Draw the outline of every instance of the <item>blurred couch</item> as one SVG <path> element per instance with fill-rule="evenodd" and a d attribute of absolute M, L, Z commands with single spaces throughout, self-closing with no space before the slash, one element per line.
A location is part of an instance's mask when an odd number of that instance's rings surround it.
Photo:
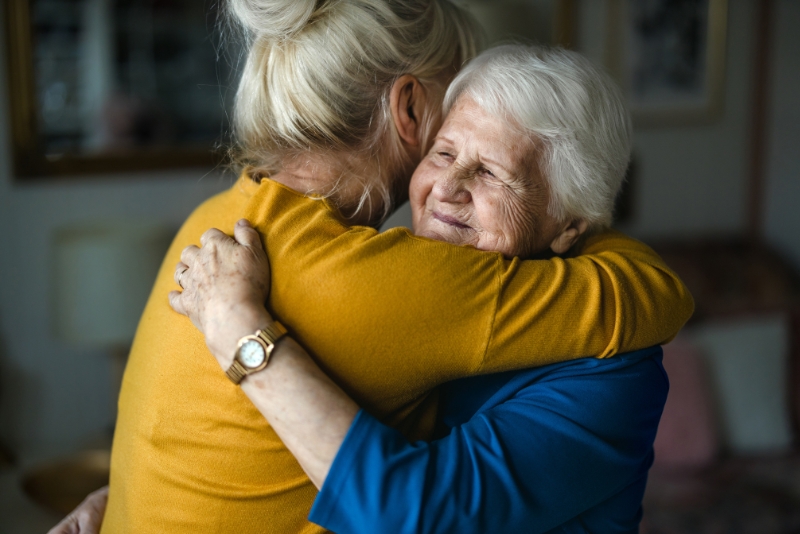
<path fill-rule="evenodd" d="M 713 534 L 732 533 L 777 534 L 800 533 L 800 347 L 800 277 L 791 264 L 765 244 L 739 239 L 704 240 L 655 243 L 654 247 L 681 276 L 696 299 L 696 313 L 681 335 L 665 348 L 665 367 L 670 377 L 671 389 L 655 445 L 656 456 L 644 502 L 645 515 L 642 527 L 643 534 Z"/>

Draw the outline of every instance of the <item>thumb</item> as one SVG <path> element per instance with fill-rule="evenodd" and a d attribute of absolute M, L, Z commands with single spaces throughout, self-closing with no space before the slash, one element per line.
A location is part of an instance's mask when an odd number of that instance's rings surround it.
<path fill-rule="evenodd" d="M 259 234 L 255 230 L 246 219 L 240 219 L 236 224 L 234 230 L 234 237 L 238 243 L 245 246 L 263 249 Z"/>

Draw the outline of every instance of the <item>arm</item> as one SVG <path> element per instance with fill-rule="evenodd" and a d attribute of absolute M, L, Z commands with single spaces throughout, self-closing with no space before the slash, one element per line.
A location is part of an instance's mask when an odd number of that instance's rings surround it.
<path fill-rule="evenodd" d="M 452 429 L 448 436 L 430 443 L 409 443 L 398 432 L 381 424 L 364 412 L 360 412 L 349 431 L 315 503 L 310 520 L 341 534 L 371 532 L 391 524 L 393 532 L 545 532 L 571 521 L 582 524 L 581 532 L 636 532 L 647 470 L 652 460 L 652 444 L 668 388 L 659 357 L 635 361 L 600 363 L 592 370 L 582 363 L 567 365 L 544 376 L 527 371 L 514 378 L 465 424 Z"/>
<path fill-rule="evenodd" d="M 260 243 L 258 235 L 246 221 L 239 221 L 234 228 L 234 240 L 214 229 L 202 235 L 203 250 L 191 246 L 182 253 L 183 261 L 176 267 L 175 278 L 185 288 L 182 292 L 172 291 L 169 296 L 174 311 L 187 315 L 206 335 L 207 344 L 223 370 L 230 368 L 238 339 L 274 321 L 263 305 L 269 281 L 269 264 Z M 284 338 L 278 341 L 266 369 L 245 378 L 241 383 L 242 390 L 265 417 L 315 485 L 321 487 L 333 460 L 358 410 L 356 403 L 325 375 L 304 350 L 292 339 Z"/>
<path fill-rule="evenodd" d="M 400 433 L 378 422 L 362 410 L 323 374 L 300 346 L 289 339 L 279 342 L 266 369 L 243 380 L 242 390 L 265 416 L 320 491 L 310 519 L 335 532 L 373 532 L 378 525 L 391 525 L 399 532 L 431 531 L 485 532 L 546 531 L 621 493 L 626 500 L 620 522 L 635 525 L 653 440 L 666 393 L 666 381 L 661 365 L 649 358 L 631 359 L 628 355 L 610 360 L 588 360 L 526 372 L 527 377 L 505 385 L 505 395 L 495 395 L 480 413 L 442 439 L 429 444 L 408 442 Z M 195 316 L 195 286 L 215 288 L 207 261 L 217 253 L 239 259 L 251 256 L 226 251 L 241 246 L 226 236 L 213 233 L 204 238 L 204 249 L 188 255 L 192 275 L 183 294 L 173 293 L 170 300 L 177 311 Z M 229 366 L 237 339 L 272 320 L 265 310 L 247 325 L 235 321 L 243 330 L 219 337 L 210 347 L 223 370 Z M 257 235 L 240 224 L 234 232 L 238 241 L 258 253 Z M 220 264 L 235 272 L 244 267 L 235 261 Z M 266 258 L 262 258 L 261 272 L 267 269 Z M 217 272 L 228 280 L 230 272 Z M 240 290 L 251 291 L 244 283 Z M 230 288 L 219 295 L 232 294 Z"/>
<path fill-rule="evenodd" d="M 456 436 L 429 446 L 411 446 L 397 433 L 375 422 L 372 426 L 383 430 L 363 434 L 349 430 L 359 407 L 321 371 L 304 350 L 290 339 L 278 343 L 267 369 L 250 376 L 241 383 L 243 391 L 267 419 L 318 488 L 322 486 L 346 435 L 351 442 L 357 435 L 374 436 L 378 452 L 394 451 L 384 464 L 386 472 L 401 472 L 396 463 L 414 459 L 409 465 L 409 476 L 418 477 L 438 454 L 454 455 L 460 448 L 473 446 L 472 440 Z M 256 295 L 250 302 L 264 300 L 264 282 L 269 276 L 269 267 L 256 233 L 241 221 L 235 228 L 236 241 L 219 232 L 211 231 L 203 236 L 203 250 L 190 247 L 184 253 L 184 262 L 176 270 L 176 276 L 190 266 L 182 282 L 186 288 L 183 293 L 174 292 L 169 295 L 174 310 L 189 315 L 204 331 L 214 333 L 207 337 L 210 349 L 223 370 L 230 366 L 238 339 L 273 320 L 263 306 L 255 304 L 245 306 L 253 314 L 238 312 L 234 321 L 230 320 L 232 306 L 241 310 L 245 295 Z M 634 429 L 653 428 L 647 447 L 654 436 L 653 410 L 648 411 L 649 419 L 614 425 L 608 422 L 609 415 L 645 409 L 644 402 L 631 403 L 630 399 L 656 394 L 652 378 L 641 372 L 626 374 L 627 382 L 616 376 L 610 380 L 580 381 L 580 396 L 573 391 L 544 392 L 547 396 L 537 400 L 543 409 L 527 412 L 516 408 L 506 430 L 530 428 L 533 433 L 507 446 L 530 448 L 536 442 L 559 449 L 564 444 L 549 440 L 531 439 L 543 424 L 553 424 L 556 399 L 593 399 L 589 406 L 574 402 L 563 405 L 565 423 L 560 426 L 570 429 L 572 439 L 587 446 L 598 443 L 589 429 L 597 429 L 600 436 L 611 434 L 610 443 L 625 443 L 619 436 Z M 589 360 L 575 363 L 593 370 L 595 365 L 613 369 L 626 365 L 627 359 L 621 358 L 607 361 Z M 595 461 L 596 455 L 581 450 L 578 458 L 571 453 L 562 457 L 567 467 Z M 432 480 L 459 474 L 460 469 L 437 474 Z M 356 445 L 345 445 L 343 450 L 348 453 L 357 449 Z M 473 428 L 487 429 L 471 424 L 464 427 L 469 435 Z M 476 455 L 463 453 L 458 457 L 466 461 Z M 365 451 L 354 456 L 366 458 L 371 452 Z M 563 387 L 566 382 L 553 380 L 553 384 Z M 608 472 L 603 479 L 616 480 Z M 235 275 L 247 271 L 255 276 Z M 412 483 L 400 481 L 396 488 Z M 366 468 L 367 473 L 378 474 L 371 468 Z M 507 411 L 514 403 L 508 403 L 503 409 Z M 655 379 L 663 381 L 663 374 L 658 374 Z M 209 307 L 202 313 L 197 312 L 205 306 Z M 545 415 L 544 423 L 537 418 Z M 569 418 L 575 412 L 573 424 Z M 362 414 L 361 419 L 370 420 Z"/>
<path fill-rule="evenodd" d="M 391 370 L 402 367 L 425 377 L 410 394 L 416 395 L 448 380 L 467 375 L 534 366 L 586 356 L 609 356 L 622 351 L 636 350 L 669 340 L 690 316 L 694 303 L 682 283 L 651 249 L 614 231 L 590 238 L 577 258 L 532 261 L 506 260 L 500 255 L 411 236 L 404 228 L 381 233 L 362 227 L 348 228 L 322 200 L 310 200 L 274 182 L 264 180 L 245 211 L 263 237 L 269 258 L 274 258 L 269 308 L 279 320 L 292 326 L 292 332 L 339 384 L 362 400 L 384 395 L 394 377 L 391 371 L 376 380 L 375 365 L 355 359 L 348 349 L 355 346 Z M 566 333 L 561 336 L 550 335 L 555 331 Z"/>

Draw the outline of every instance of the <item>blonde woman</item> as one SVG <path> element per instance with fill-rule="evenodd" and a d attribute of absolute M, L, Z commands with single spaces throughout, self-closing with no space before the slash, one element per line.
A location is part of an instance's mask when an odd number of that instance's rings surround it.
<path fill-rule="evenodd" d="M 617 234 L 597 234 L 578 250 L 580 257 L 547 261 L 506 260 L 502 255 L 415 238 L 401 229 L 379 235 L 366 226 L 347 232 L 343 222 L 376 224 L 400 200 L 405 199 L 410 172 L 425 154 L 439 125 L 443 92 L 456 70 L 473 52 L 472 27 L 463 13 L 445 0 L 376 0 L 284 1 L 232 0 L 232 12 L 250 31 L 249 54 L 237 97 L 235 120 L 242 161 L 250 166 L 229 191 L 207 201 L 186 221 L 167 255 L 137 331 L 121 393 L 104 532 L 311 532 L 321 530 L 306 519 L 317 490 L 278 437 L 239 388 L 232 387 L 189 320 L 174 313 L 162 296 L 174 287 L 173 268 L 182 250 L 211 226 L 231 234 L 236 220 L 246 215 L 263 234 L 273 266 L 269 306 L 339 384 L 364 407 L 413 438 L 431 436 L 437 398 L 429 394 L 437 385 L 460 376 L 534 366 L 586 356 L 602 356 L 647 347 L 672 337 L 691 313 L 692 303 L 681 282 L 647 247 Z M 565 213 L 563 230 L 573 233 L 582 223 Z M 613 172 L 623 170 L 628 157 L 615 158 Z M 328 201 L 310 200 L 297 192 L 325 197 Z M 577 333 L 558 337 L 547 335 L 553 331 Z M 570 291 L 559 291 L 568 280 Z"/>

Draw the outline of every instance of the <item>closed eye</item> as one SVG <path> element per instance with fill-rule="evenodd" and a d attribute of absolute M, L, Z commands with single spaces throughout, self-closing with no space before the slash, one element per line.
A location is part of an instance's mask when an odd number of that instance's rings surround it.
<path fill-rule="evenodd" d="M 477 175 L 481 177 L 483 182 L 484 183 L 489 186 L 499 188 L 514 190 L 516 187 L 515 183 L 503 174 L 503 177 L 499 177 L 491 170 L 485 167 L 480 167 L 477 171 Z"/>
<path fill-rule="evenodd" d="M 437 151 L 436 153 L 438 157 L 442 158 L 443 159 L 448 162 L 451 162 L 455 160 L 455 156 L 451 153 L 446 151 Z"/>
<path fill-rule="evenodd" d="M 480 167 L 478 170 L 478 175 L 482 177 L 487 184 L 497 186 L 506 186 L 505 181 L 498 177 L 489 169 L 485 167 Z"/>

